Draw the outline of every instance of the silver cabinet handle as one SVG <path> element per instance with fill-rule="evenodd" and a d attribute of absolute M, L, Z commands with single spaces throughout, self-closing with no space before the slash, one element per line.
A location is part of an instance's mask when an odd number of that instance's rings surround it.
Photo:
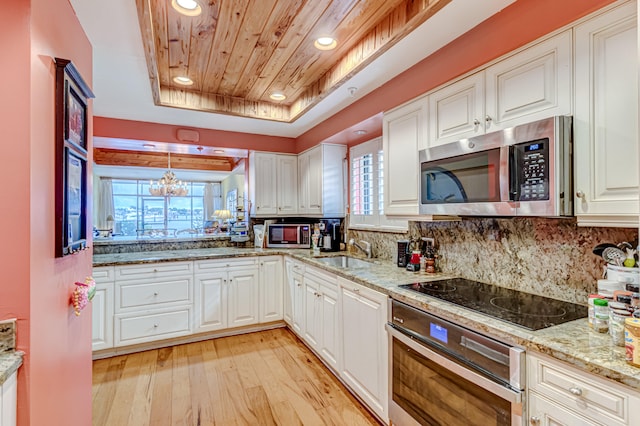
<path fill-rule="evenodd" d="M 581 396 L 582 394 L 582 389 L 581 389 L 577 387 L 572 387 L 568 390 L 574 395 L 577 396 Z"/>
<path fill-rule="evenodd" d="M 485 116 L 485 120 L 488 124 L 489 123 L 492 121 L 492 118 L 488 115 Z"/>
<path fill-rule="evenodd" d="M 537 416 L 531 416 L 530 419 L 530 424 L 535 426 L 540 424 L 540 418 Z"/>
<path fill-rule="evenodd" d="M 158 292 L 154 292 L 153 294 L 154 296 L 158 296 L 160 294 Z"/>
<path fill-rule="evenodd" d="M 158 272 L 158 269 L 155 269 L 154 267 L 153 271 L 154 273 Z"/>
<path fill-rule="evenodd" d="M 301 287 L 301 283 L 297 283 L 297 285 L 296 283 L 297 287 Z"/>
<path fill-rule="evenodd" d="M 158 328 L 160 326 L 157 324 L 158 323 L 154 324 L 154 328 Z"/>
<path fill-rule="evenodd" d="M 480 121 L 476 118 L 473 122 L 474 126 L 478 126 L 480 125 Z"/>
<path fill-rule="evenodd" d="M 586 201 L 586 195 L 583 191 L 579 190 L 576 193 L 576 197 L 582 199 L 580 200 Z"/>
<path fill-rule="evenodd" d="M 360 291 L 360 289 L 356 288 L 354 288 L 353 291 L 355 293 L 359 293 Z"/>

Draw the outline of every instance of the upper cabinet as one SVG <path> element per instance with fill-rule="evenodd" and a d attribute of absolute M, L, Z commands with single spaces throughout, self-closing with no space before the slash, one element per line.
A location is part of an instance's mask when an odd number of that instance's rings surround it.
<path fill-rule="evenodd" d="M 346 147 L 342 145 L 321 144 L 299 155 L 251 152 L 249 158 L 249 192 L 251 203 L 251 214 L 257 217 L 289 216 L 300 215 L 319 217 L 345 217 L 344 162 L 346 155 Z"/>
<path fill-rule="evenodd" d="M 572 49 L 571 31 L 566 31 L 532 46 L 489 67 L 429 94 L 429 135 L 426 146 L 433 147 L 557 115 L 571 115 Z"/>
<path fill-rule="evenodd" d="M 639 210 L 638 141 L 638 64 L 636 2 L 629 2 L 585 22 L 575 28 L 576 69 L 575 78 L 574 150 L 575 172 L 575 211 L 580 225 L 591 226 L 620 226 L 637 227 Z"/>
<path fill-rule="evenodd" d="M 418 151 L 424 147 L 427 131 L 427 98 L 420 98 L 383 115 L 383 150 L 385 171 L 384 176 L 384 213 L 387 215 L 414 216 L 418 214 L 419 204 L 419 168 Z"/>
<path fill-rule="evenodd" d="M 344 172 L 344 161 L 346 157 L 346 147 L 342 145 L 322 144 L 302 153 L 298 157 L 298 170 L 299 178 L 298 197 L 299 205 L 297 211 L 301 214 L 314 216 L 318 215 L 328 217 L 343 217 L 345 213 L 345 200 L 344 187 L 345 183 Z"/>

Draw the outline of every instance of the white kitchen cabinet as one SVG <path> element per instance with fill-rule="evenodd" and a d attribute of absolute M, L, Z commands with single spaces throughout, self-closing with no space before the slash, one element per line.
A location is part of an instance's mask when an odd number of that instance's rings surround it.
<path fill-rule="evenodd" d="M 636 390 L 574 368 L 569 365 L 543 355 L 527 352 L 527 373 L 529 420 L 532 425 L 578 425 L 605 424 L 609 426 L 626 425 L 638 425 L 638 420 L 635 410 L 640 402 L 640 393 Z"/>
<path fill-rule="evenodd" d="M 637 227 L 639 210 L 638 137 L 638 54 L 636 1 L 621 5 L 593 18 L 575 28 L 576 81 L 574 127 L 575 185 L 575 212 L 580 226 L 614 226 Z"/>
<path fill-rule="evenodd" d="M 322 144 L 298 155 L 298 176 L 299 180 L 298 193 L 298 213 L 315 216 L 334 217 L 345 217 L 345 204 L 344 189 L 345 185 L 344 168 L 344 160 L 346 156 L 346 147 L 342 145 Z"/>
<path fill-rule="evenodd" d="M 283 291 L 284 287 L 283 268 L 282 256 L 259 257 L 260 303 L 260 323 L 283 320 Z"/>
<path fill-rule="evenodd" d="M 0 426 L 15 426 L 17 423 L 17 373 L 13 372 L 0 386 Z"/>
<path fill-rule="evenodd" d="M 249 193 L 251 214 L 255 216 L 266 215 L 276 215 L 278 211 L 277 206 L 277 169 L 276 154 L 259 152 L 251 152 L 249 156 Z"/>
<path fill-rule="evenodd" d="M 431 93 L 428 98 L 429 104 L 429 137 L 426 145 L 430 148 L 459 140 L 461 139 L 473 137 L 484 133 L 484 72 L 479 72 Z"/>
<path fill-rule="evenodd" d="M 305 325 L 304 340 L 334 371 L 339 372 L 339 338 L 340 334 L 338 300 L 338 290 L 336 276 L 311 267 L 306 267 L 304 277 L 304 295 Z"/>
<path fill-rule="evenodd" d="M 487 133 L 554 116 L 572 114 L 572 32 L 567 30 L 561 33 L 533 45 L 485 69 L 485 109 L 484 126 Z"/>
<path fill-rule="evenodd" d="M 277 173 L 276 190 L 278 209 L 278 215 L 289 215 L 298 213 L 298 163 L 296 155 L 290 155 L 278 154 L 276 159 L 277 163 Z"/>
<path fill-rule="evenodd" d="M 383 121 L 384 185 L 384 211 L 385 215 L 416 216 L 419 212 L 419 184 L 420 168 L 418 156 L 418 151 L 425 147 L 427 132 L 427 99 L 422 97 L 384 114 Z"/>
<path fill-rule="evenodd" d="M 427 143 L 429 148 L 534 121 L 558 115 L 570 115 L 572 110 L 571 106 L 572 62 L 572 33 L 568 30 L 534 45 L 478 72 L 435 91 L 429 94 L 429 137 Z"/>
<path fill-rule="evenodd" d="M 304 329 L 304 289 L 303 284 L 305 269 L 305 265 L 298 261 L 287 257 L 285 263 L 286 278 L 284 300 L 284 320 L 299 337 L 303 337 Z"/>
<path fill-rule="evenodd" d="M 340 371 L 340 377 L 383 421 L 388 422 L 388 342 L 385 326 L 387 319 L 387 299 L 385 295 L 345 279 L 338 277 L 340 296 L 341 339 L 342 365 Z"/>
<path fill-rule="evenodd" d="M 214 331 L 258 323 L 260 308 L 259 269 L 255 258 L 204 260 L 195 262 L 195 332 Z"/>
<path fill-rule="evenodd" d="M 115 273 L 113 265 L 106 267 L 99 267 L 93 269 L 92 275 L 96 283 L 96 291 L 91 303 L 92 307 L 92 351 L 106 349 L 113 347 L 113 326 L 114 304 L 114 275 Z"/>

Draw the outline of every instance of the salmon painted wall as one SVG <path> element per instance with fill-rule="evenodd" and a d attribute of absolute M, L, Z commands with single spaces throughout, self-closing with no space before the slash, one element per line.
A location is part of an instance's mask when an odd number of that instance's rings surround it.
<path fill-rule="evenodd" d="M 3 202 L 0 211 L 1 236 L 0 253 L 0 269 L 2 276 L 0 283 L 0 320 L 17 318 L 18 347 L 28 348 L 29 334 L 29 297 L 30 293 L 29 248 L 29 222 L 30 198 L 29 192 L 30 178 L 29 158 L 30 152 L 30 100 L 28 95 L 30 89 L 29 72 L 30 51 L 29 38 L 29 2 L 17 1 L 3 2 L 0 17 L 0 89 L 5 101 L 0 103 L 0 114 L 3 131 L 3 136 L 0 141 L 4 154 L 0 159 L 3 175 L 12 183 L 3 188 Z M 25 369 L 21 368 L 19 372 L 20 400 L 22 406 L 25 401 Z"/>
<path fill-rule="evenodd" d="M 70 58 L 90 84 L 92 69 L 92 53 L 90 44 L 79 24 L 68 0 L 4 1 L 0 15 L 0 28 L 4 66 L 0 67 L 2 91 L 5 101 L 0 106 L 4 124 L 2 170 L 12 184 L 5 187 L 4 199 L 10 201 L 1 209 L 4 244 L 0 245 L 0 262 L 3 278 L 0 288 L 0 319 L 18 317 L 17 348 L 27 354 L 18 375 L 18 425 L 91 425 L 91 315 L 88 309 L 77 319 L 69 305 L 69 298 L 75 282 L 91 274 L 91 251 L 61 259 L 54 259 L 54 116 L 55 72 L 53 57 Z"/>
<path fill-rule="evenodd" d="M 295 153 L 295 139 L 291 138 L 215 130 L 128 120 L 100 117 L 94 117 L 94 136 L 103 137 L 174 143 L 184 143 L 177 139 L 177 129 L 186 128 L 197 130 L 200 135 L 199 145 L 224 148 L 233 148 L 290 153 Z"/>
<path fill-rule="evenodd" d="M 613 2 L 615 0 L 519 0 L 433 54 L 392 80 L 297 138 L 297 151 L 302 151 L 329 138 L 338 143 L 336 134 L 381 112 L 394 108 L 455 78 L 576 20 Z M 363 138 L 363 142 L 371 138 Z"/>

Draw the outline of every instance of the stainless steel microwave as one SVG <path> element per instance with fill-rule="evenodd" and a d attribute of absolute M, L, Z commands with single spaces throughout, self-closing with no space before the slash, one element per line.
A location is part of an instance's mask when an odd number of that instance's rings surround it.
<path fill-rule="evenodd" d="M 267 232 L 267 241 L 266 246 L 270 248 L 311 248 L 311 224 L 292 224 L 274 223 L 268 225 Z"/>
<path fill-rule="evenodd" d="M 480 216 L 573 216 L 572 179 L 572 117 L 558 116 L 447 144 L 419 151 L 420 171 L 420 214 Z"/>

